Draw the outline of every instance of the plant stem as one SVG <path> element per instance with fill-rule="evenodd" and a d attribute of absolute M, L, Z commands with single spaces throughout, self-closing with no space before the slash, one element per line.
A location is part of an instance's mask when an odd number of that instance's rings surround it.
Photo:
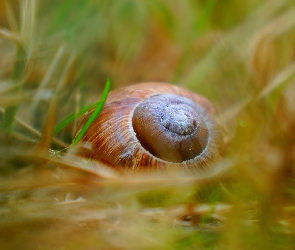
<path fill-rule="evenodd" d="M 18 84 L 20 85 L 14 90 L 16 94 L 21 93 L 20 92 L 22 88 L 22 84 L 19 84 L 20 82 L 22 79 L 24 75 L 26 68 L 26 53 L 22 45 L 19 43 L 17 46 L 17 48 L 14 66 L 12 74 L 11 80 L 13 84 Z M 6 133 L 10 135 L 13 133 L 14 127 L 14 123 L 16 114 L 18 107 L 19 106 L 13 106 L 6 108 L 5 112 L 1 126 L 1 130 L 6 132 Z"/>

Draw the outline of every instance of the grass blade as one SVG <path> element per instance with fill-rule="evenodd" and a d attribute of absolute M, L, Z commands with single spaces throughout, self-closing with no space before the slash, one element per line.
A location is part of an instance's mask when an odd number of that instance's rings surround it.
<path fill-rule="evenodd" d="M 74 145 L 78 143 L 82 138 L 90 126 L 99 115 L 101 112 L 103 108 L 107 98 L 108 94 L 110 90 L 110 83 L 111 85 L 109 78 L 108 78 L 102 95 L 100 101 L 96 107 L 96 108 L 84 126 L 79 132 L 75 138 L 73 142 Z"/>
<path fill-rule="evenodd" d="M 24 49 L 21 44 L 18 44 L 17 49 L 16 55 L 13 72 L 12 75 L 12 80 L 13 84 L 18 84 L 21 80 L 25 73 L 26 67 L 26 53 Z M 17 105 L 15 106 L 7 107 L 4 114 L 2 123 L 1 124 L 1 130 L 6 131 L 10 136 L 13 132 L 14 128 L 14 121 L 18 107 Z M 22 89 L 22 85 L 21 85 L 16 88 L 14 93 L 20 93 Z"/>
<path fill-rule="evenodd" d="M 81 109 L 79 112 L 72 115 L 67 118 L 58 124 L 54 130 L 53 133 L 56 134 L 59 132 L 71 122 L 82 115 L 89 110 L 94 108 L 101 104 L 103 102 L 99 101 L 95 103 L 87 106 Z"/>
<path fill-rule="evenodd" d="M 102 95 L 100 100 L 97 102 L 93 104 L 87 106 L 82 109 L 77 113 L 70 116 L 57 125 L 53 132 L 55 134 L 57 133 L 71 122 L 77 118 L 78 117 L 82 115 L 89 110 L 95 107 L 97 107 L 96 108 L 84 126 L 80 131 L 75 138 L 73 142 L 73 144 L 77 144 L 81 139 L 88 129 L 95 119 L 98 117 L 102 110 L 106 101 L 108 94 L 110 90 L 110 86 L 111 84 L 110 79 L 107 79 L 107 81 Z"/>

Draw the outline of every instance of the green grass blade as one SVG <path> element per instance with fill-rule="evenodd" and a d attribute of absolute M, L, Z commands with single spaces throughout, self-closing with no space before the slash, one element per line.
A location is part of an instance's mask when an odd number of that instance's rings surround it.
<path fill-rule="evenodd" d="M 110 86 L 111 84 L 109 79 L 107 79 L 106 85 L 104 89 L 103 93 L 99 102 L 97 103 L 96 108 L 89 118 L 84 126 L 80 131 L 75 138 L 73 142 L 74 145 L 78 143 L 82 138 L 90 126 L 99 115 L 101 112 L 103 108 L 107 98 L 108 94 L 110 90 Z"/>
<path fill-rule="evenodd" d="M 95 103 L 87 106 L 81 109 L 79 112 L 72 115 L 67 118 L 58 124 L 54 130 L 53 133 L 56 134 L 59 132 L 70 123 L 74 120 L 82 115 L 89 110 L 96 107 L 96 106 L 101 105 L 101 103 L 103 102 L 99 101 Z"/>
<path fill-rule="evenodd" d="M 205 5 L 203 10 L 202 11 L 200 16 L 196 21 L 196 25 L 197 31 L 201 32 L 204 31 L 206 24 L 208 24 L 208 19 L 211 15 L 216 5 L 217 0 L 208 0 Z"/>

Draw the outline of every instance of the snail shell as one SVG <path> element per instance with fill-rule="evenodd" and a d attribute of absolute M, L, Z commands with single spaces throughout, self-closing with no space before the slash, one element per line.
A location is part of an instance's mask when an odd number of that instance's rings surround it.
<path fill-rule="evenodd" d="M 166 170 L 170 168 L 178 168 L 190 170 L 202 170 L 211 165 L 219 156 L 221 140 L 215 124 L 211 116 L 214 111 L 212 104 L 205 98 L 180 87 L 165 83 L 150 82 L 133 85 L 110 92 L 108 99 L 99 117 L 93 122 L 80 142 L 75 146 L 74 151 L 76 155 L 91 158 L 102 163 L 121 170 L 156 169 Z M 92 110 L 83 116 L 78 126 L 78 132 L 90 117 Z"/>

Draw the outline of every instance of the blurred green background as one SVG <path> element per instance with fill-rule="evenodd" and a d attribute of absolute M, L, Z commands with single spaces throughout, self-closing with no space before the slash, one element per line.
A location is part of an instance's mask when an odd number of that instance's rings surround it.
<path fill-rule="evenodd" d="M 1 1 L 1 27 L 21 35 L 21 42 L 26 52 L 26 58 L 17 58 L 24 61 L 25 72 L 21 73 L 24 80 L 24 89 L 38 91 L 35 97 L 41 101 L 50 99 L 59 84 L 62 102 L 59 119 L 88 104 L 98 100 L 107 76 L 112 80 L 112 89 L 139 82 L 162 81 L 181 85 L 206 96 L 213 101 L 219 115 L 246 97 L 256 95 L 272 78 L 275 74 L 289 65 L 294 58 L 294 1 L 286 0 L 275 1 L 251 0 L 246 1 L 190 0 L 185 1 L 169 0 L 150 0 L 134 1 L 128 0 L 106 1 L 92 0 L 82 1 L 78 0 L 68 1 L 31 0 L 23 1 Z M 13 42 L 2 40 L 1 78 L 4 81 L 10 76 L 15 62 Z M 24 117 L 31 117 L 30 124 L 37 117 L 32 117 L 32 108 L 25 107 Z M 40 129 L 42 122 L 36 125 Z M 64 83 L 57 83 L 62 79 Z"/>

